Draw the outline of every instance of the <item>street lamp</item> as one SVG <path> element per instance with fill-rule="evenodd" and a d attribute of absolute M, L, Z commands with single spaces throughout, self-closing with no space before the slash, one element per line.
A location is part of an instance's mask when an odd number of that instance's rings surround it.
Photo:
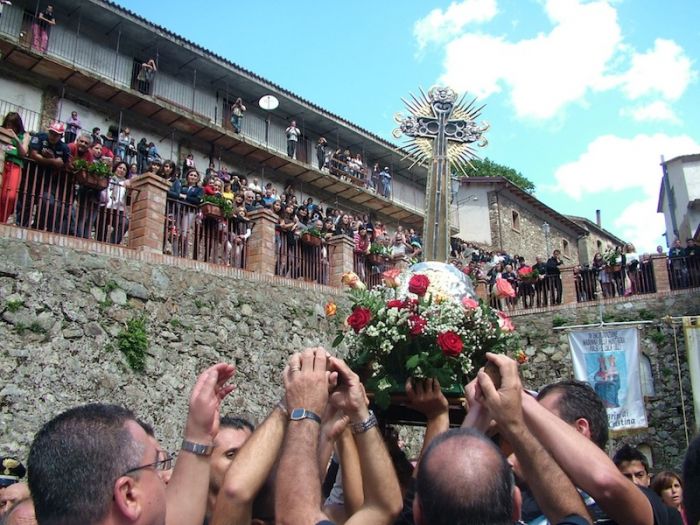
<path fill-rule="evenodd" d="M 545 221 L 542 225 L 542 230 L 544 234 L 545 238 L 546 252 L 546 256 L 549 257 L 550 253 L 550 224 Z"/>

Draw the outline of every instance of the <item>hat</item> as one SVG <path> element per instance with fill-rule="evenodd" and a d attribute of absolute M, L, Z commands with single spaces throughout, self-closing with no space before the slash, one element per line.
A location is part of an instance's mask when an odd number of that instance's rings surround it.
<path fill-rule="evenodd" d="M 54 132 L 60 135 L 63 135 L 65 131 L 65 126 L 61 122 L 55 121 L 54 120 L 49 127 L 49 131 L 50 131 Z"/>
<path fill-rule="evenodd" d="M 8 457 L 2 457 L 0 460 L 0 487 L 5 487 L 18 482 L 26 473 L 26 469 L 20 461 L 14 458 Z"/>

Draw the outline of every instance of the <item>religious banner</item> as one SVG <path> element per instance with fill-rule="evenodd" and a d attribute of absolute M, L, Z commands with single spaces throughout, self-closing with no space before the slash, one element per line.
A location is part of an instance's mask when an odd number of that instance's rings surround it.
<path fill-rule="evenodd" d="M 590 330 L 571 331 L 569 337 L 575 378 L 590 384 L 602 400 L 607 412 L 609 429 L 616 430 L 643 428 L 647 426 L 647 422 L 641 386 L 639 355 L 638 331 L 635 327 L 630 329 Z"/>
<path fill-rule="evenodd" d="M 691 317 L 684 317 L 682 318 L 686 344 L 686 352 L 691 383 L 694 409 L 695 430 L 700 432 L 700 318 L 696 316 Z"/>

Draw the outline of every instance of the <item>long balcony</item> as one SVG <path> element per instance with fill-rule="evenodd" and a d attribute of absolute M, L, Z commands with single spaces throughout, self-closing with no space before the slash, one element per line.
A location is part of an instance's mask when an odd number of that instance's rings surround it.
<path fill-rule="evenodd" d="M 61 0 L 55 4 L 59 21 L 42 40 L 42 30 L 35 24 L 34 4 L 24 10 L 18 5 L 6 6 L 0 22 L 0 50 L 5 62 L 15 69 L 29 72 L 53 83 L 69 97 L 85 96 L 126 112 L 132 112 L 192 140 L 207 144 L 219 152 L 230 153 L 311 187 L 322 197 L 331 197 L 358 209 L 379 214 L 394 222 L 414 227 L 422 224 L 425 169 L 419 166 L 409 169 L 411 162 L 389 144 L 359 128 L 349 129 L 349 124 L 301 99 L 292 99 L 288 93 L 273 84 L 266 85 L 256 76 L 196 47 L 164 31 L 157 31 L 141 20 L 110 4 L 97 1 Z M 352 177 L 340 177 L 318 167 L 315 145 L 320 135 L 326 136 L 331 149 L 348 147 L 360 153 L 368 166 L 375 162 L 391 167 L 394 175 L 392 195 L 387 198 L 365 187 L 365 182 Z M 241 133 L 234 133 L 229 120 L 229 106 L 242 93 L 249 108 L 243 119 Z M 287 156 L 286 125 L 295 117 L 303 133 L 294 158 Z M 156 55 L 161 68 L 150 81 L 139 80 L 141 61 Z M 279 110 L 267 113 L 255 106 L 258 99 L 269 92 L 282 100 Z"/>

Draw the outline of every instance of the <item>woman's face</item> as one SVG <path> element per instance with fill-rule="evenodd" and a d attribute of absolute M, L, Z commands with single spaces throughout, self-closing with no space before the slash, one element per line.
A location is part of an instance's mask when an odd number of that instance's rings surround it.
<path fill-rule="evenodd" d="M 272 210 L 276 213 L 278 213 L 281 209 L 282 207 L 280 202 L 279 201 L 275 201 L 272 206 Z"/>
<path fill-rule="evenodd" d="M 188 172 L 187 179 L 188 184 L 192 186 L 197 184 L 199 180 L 199 175 L 195 172 L 193 171 L 189 173 Z"/>
<path fill-rule="evenodd" d="M 168 164 L 165 164 L 163 167 L 164 174 L 167 176 L 171 175 L 173 171 L 173 169 L 172 165 Z"/>
<path fill-rule="evenodd" d="M 131 164 L 130 168 L 130 172 L 133 174 L 137 173 L 138 169 L 138 168 L 137 164 Z"/>
<path fill-rule="evenodd" d="M 681 505 L 682 501 L 683 490 L 679 481 L 674 478 L 671 486 L 661 491 L 661 497 L 664 503 L 672 507 L 677 508 Z"/>
<path fill-rule="evenodd" d="M 235 197 L 235 201 L 236 205 L 241 206 L 244 204 L 244 199 L 242 195 L 238 195 Z"/>
<path fill-rule="evenodd" d="M 119 178 L 125 178 L 127 174 L 127 168 L 126 164 L 122 163 L 118 164 L 114 171 L 115 175 Z"/>
<path fill-rule="evenodd" d="M 216 191 L 221 192 L 223 188 L 222 182 L 220 179 L 216 179 L 212 181 L 211 185 L 213 186 Z"/>
<path fill-rule="evenodd" d="M 289 205 L 285 207 L 285 213 L 292 215 L 294 211 L 294 210 L 293 206 Z"/>

